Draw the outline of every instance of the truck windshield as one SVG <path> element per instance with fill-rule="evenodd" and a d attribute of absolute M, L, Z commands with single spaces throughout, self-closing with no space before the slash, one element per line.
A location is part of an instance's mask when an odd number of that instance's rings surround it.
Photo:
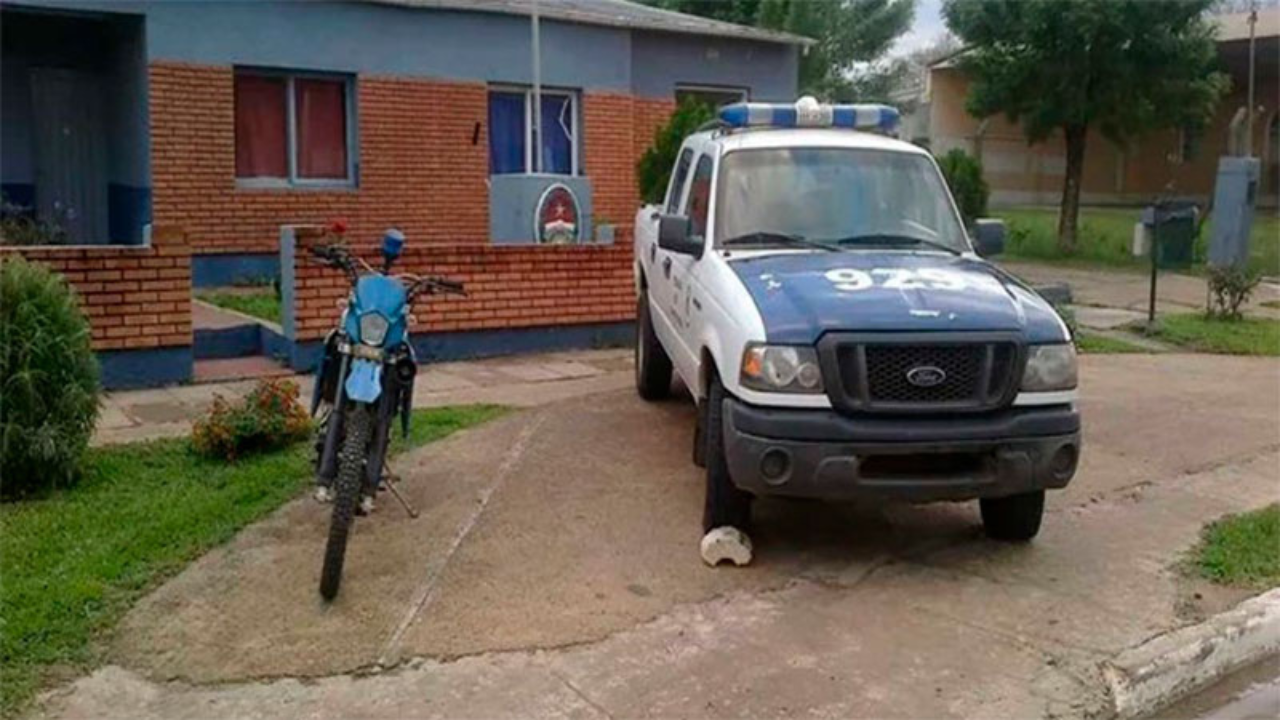
<path fill-rule="evenodd" d="M 914 247 L 962 252 L 970 249 L 936 168 L 926 157 L 902 152 L 840 148 L 781 148 L 741 150 L 726 154 L 721 162 L 717 189 L 716 234 L 717 244 L 785 245 L 768 241 L 770 237 L 788 237 L 835 247 Z"/>

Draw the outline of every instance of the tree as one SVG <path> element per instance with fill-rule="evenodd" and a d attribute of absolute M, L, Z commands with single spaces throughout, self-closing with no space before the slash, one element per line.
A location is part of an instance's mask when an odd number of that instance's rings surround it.
<path fill-rule="evenodd" d="M 1066 253 L 1075 250 L 1081 184 L 1088 131 L 1095 127 L 1114 142 L 1124 143 L 1152 130 L 1170 127 L 1203 127 L 1228 84 L 1226 76 L 1215 71 L 1217 58 L 1213 27 L 1205 15 L 1216 0 L 1068 0 L 1031 2 L 1024 0 L 946 0 L 942 11 L 949 27 L 969 49 L 959 60 L 971 81 L 966 107 L 977 118 L 1002 113 L 1013 122 L 1020 122 L 1029 142 L 1040 142 L 1059 130 L 1065 143 L 1066 159 L 1058 233 L 1060 246 Z"/>
<path fill-rule="evenodd" d="M 882 57 L 896 39 L 909 28 L 914 16 L 915 0 L 645 0 L 649 5 L 723 21 L 787 32 L 810 38 L 816 41 L 800 59 L 798 84 L 801 94 L 811 94 L 823 99 L 846 102 L 855 100 L 884 99 L 885 88 L 891 86 L 903 68 L 897 63 L 868 64 Z"/>
<path fill-rule="evenodd" d="M 692 97 L 686 97 L 679 105 L 666 124 L 655 132 L 653 144 L 646 150 L 637 163 L 637 180 L 643 203 L 661 203 L 666 192 L 672 170 L 675 164 L 680 147 L 686 137 L 695 132 L 702 125 L 713 118 L 715 114 L 711 106 Z"/>
<path fill-rule="evenodd" d="M 870 99 L 867 95 L 879 94 L 892 80 L 866 64 L 881 57 L 910 26 L 914 17 L 915 0 L 832 0 L 828 3 L 809 0 L 759 0 L 758 26 L 812 38 L 817 42 L 800 58 L 799 83 L 800 93 L 814 95 L 822 99 L 842 102 Z M 886 64 L 886 73 L 899 72 L 897 64 Z"/>

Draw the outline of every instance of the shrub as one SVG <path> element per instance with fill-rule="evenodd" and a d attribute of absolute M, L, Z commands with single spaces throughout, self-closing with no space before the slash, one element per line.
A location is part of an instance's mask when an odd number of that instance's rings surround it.
<path fill-rule="evenodd" d="M 983 176 L 983 170 L 980 162 L 960 149 L 953 149 L 938 159 L 939 165 L 964 220 L 967 225 L 977 219 L 986 215 L 989 196 L 989 188 Z"/>
<path fill-rule="evenodd" d="M 76 477 L 79 461 L 92 434 L 98 411 L 98 368 L 91 346 L 91 330 L 74 294 L 63 278 L 42 265 L 30 263 L 16 255 L 0 260 L 0 492 L 6 497 L 14 497 L 68 483 Z"/>
<path fill-rule="evenodd" d="M 699 127 L 714 117 L 714 110 L 709 104 L 687 96 L 681 102 L 666 124 L 655 133 L 653 145 L 645 151 L 636 165 L 640 195 L 645 203 L 659 203 L 663 200 L 672 170 L 676 161 L 681 143 L 689 135 L 697 131 Z"/>
<path fill-rule="evenodd" d="M 1206 313 L 1210 318 L 1231 319 L 1238 319 L 1242 316 L 1241 308 L 1248 300 L 1262 279 L 1257 273 L 1244 268 L 1209 266 L 1207 273 L 1209 299 Z"/>
<path fill-rule="evenodd" d="M 212 406 L 206 415 L 194 423 L 191 438 L 193 448 L 201 455 L 229 460 L 251 453 L 282 448 L 308 436 L 311 423 L 307 412 L 298 401 L 299 387 L 295 382 L 287 380 L 263 380 L 241 401 L 233 405 L 220 395 L 215 395 Z"/>

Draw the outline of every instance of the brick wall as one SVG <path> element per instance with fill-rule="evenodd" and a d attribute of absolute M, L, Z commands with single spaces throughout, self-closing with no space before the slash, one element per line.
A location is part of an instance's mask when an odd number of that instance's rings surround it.
<path fill-rule="evenodd" d="M 468 296 L 434 296 L 416 303 L 414 333 L 528 327 L 629 321 L 634 314 L 630 235 L 626 233 L 613 246 L 420 246 L 407 248 L 396 270 L 420 274 L 440 274 L 465 282 Z M 341 272 L 313 265 L 301 251 L 295 266 L 296 329 L 298 341 L 318 339 L 335 326 L 340 313 L 336 304 L 350 289 Z M 356 249 L 363 258 L 376 257 L 376 249 L 365 245 Z"/>
<path fill-rule="evenodd" d="M 417 243 L 488 244 L 488 185 L 487 86 L 482 83 L 367 76 L 358 76 L 356 84 L 360 172 L 359 188 L 336 190 L 236 188 L 232 67 L 157 62 L 150 66 L 154 222 L 185 227 L 195 253 L 275 252 L 280 225 L 319 223 L 341 216 L 348 221 L 353 238 L 375 238 L 388 226 L 400 227 Z M 674 107 L 673 101 L 634 98 L 625 94 L 585 92 L 582 99 L 584 172 L 593 182 L 596 215 L 621 226 L 629 226 L 638 205 L 634 164 Z"/>
<path fill-rule="evenodd" d="M 155 62 L 150 67 L 150 97 L 154 222 L 183 225 L 196 253 L 276 252 L 279 225 L 317 223 L 341 216 L 348 221 L 353 237 L 376 237 L 388 226 L 398 226 L 417 242 L 488 243 L 487 89 L 484 84 L 363 76 L 356 82 L 360 172 L 359 189 L 237 189 L 235 175 L 233 68 Z"/>
<path fill-rule="evenodd" d="M 63 275 L 75 290 L 92 327 L 92 345 L 95 350 L 129 350 L 192 345 L 190 297 L 190 249 L 181 234 L 158 228 L 153 233 L 153 247 L 12 247 L 0 249 L 0 258 L 19 253 L 29 260 L 46 264 Z"/>

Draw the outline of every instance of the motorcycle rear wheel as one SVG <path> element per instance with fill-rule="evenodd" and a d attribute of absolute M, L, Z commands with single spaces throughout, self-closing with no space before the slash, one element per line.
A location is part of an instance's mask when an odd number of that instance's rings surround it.
<path fill-rule="evenodd" d="M 335 498 L 319 587 L 321 597 L 330 602 L 337 595 L 341 580 L 348 539 L 364 476 L 364 471 L 372 428 L 372 417 L 368 408 L 358 405 L 353 405 L 346 410 L 343 444 L 339 454 L 338 472 L 334 484 Z"/>

